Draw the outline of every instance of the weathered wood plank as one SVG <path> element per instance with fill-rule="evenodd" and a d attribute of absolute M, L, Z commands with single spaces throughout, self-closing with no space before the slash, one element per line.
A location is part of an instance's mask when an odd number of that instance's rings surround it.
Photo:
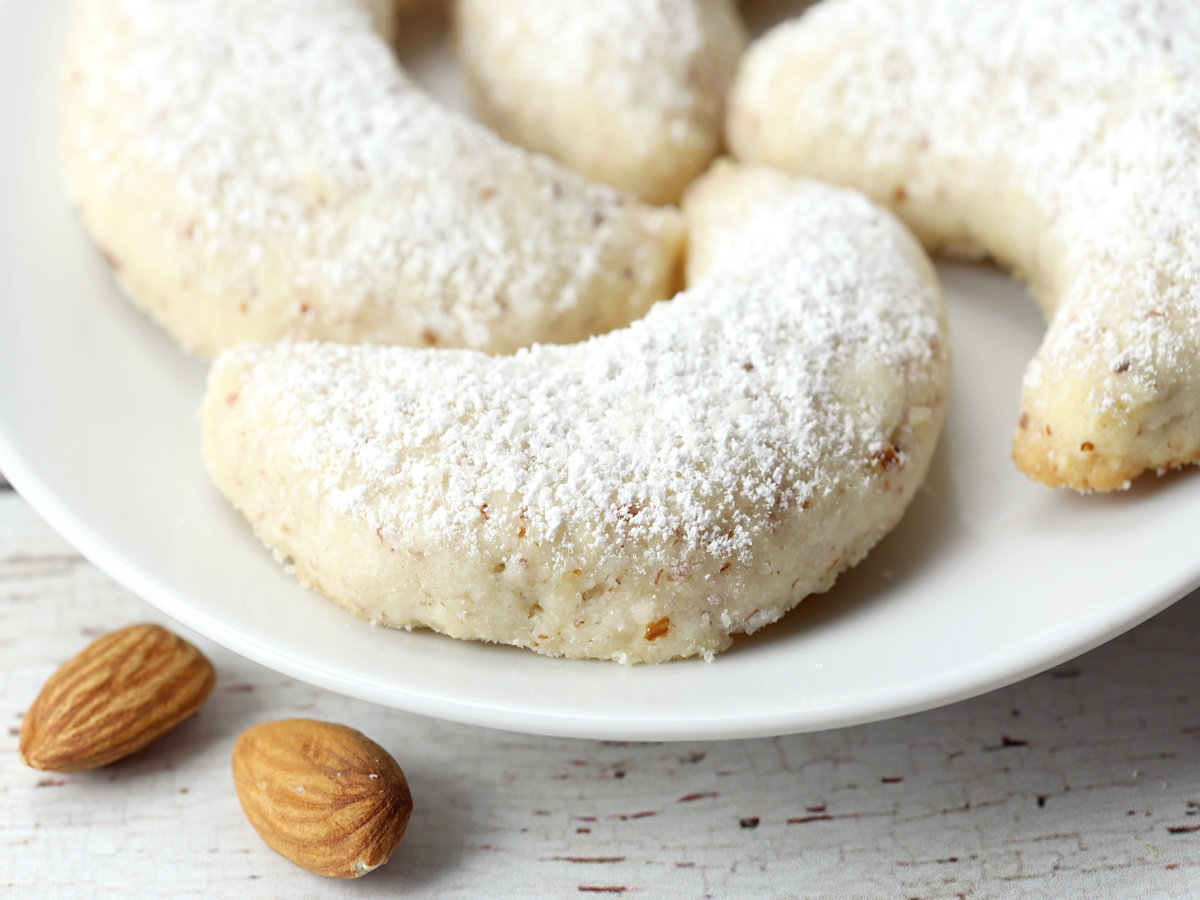
<path fill-rule="evenodd" d="M 98 773 L 72 775 L 37 773 L 21 766 L 15 753 L 21 715 L 47 674 L 101 631 L 161 616 L 85 563 L 11 493 L 0 495 L 0 860 L 0 883 L 23 895 L 109 888 L 122 893 L 263 896 L 548 896 L 621 892 L 655 896 L 991 896 L 1016 892 L 1058 896 L 1123 894 L 1133 885 L 1148 896 L 1183 895 L 1200 882 L 1200 654 L 1200 602 L 1185 601 L 1130 634 L 1049 673 L 983 697 L 920 715 L 832 732 L 748 741 L 646 745 L 562 740 L 486 731 L 413 716 L 349 700 L 275 674 L 199 639 L 221 674 L 215 693 L 201 714 L 152 749 Z M 244 821 L 230 783 L 228 757 L 236 733 L 259 720 L 300 715 L 340 721 L 365 731 L 398 756 L 410 779 L 417 806 L 405 841 L 392 863 L 356 886 L 333 883 L 302 873 L 267 849 Z"/>

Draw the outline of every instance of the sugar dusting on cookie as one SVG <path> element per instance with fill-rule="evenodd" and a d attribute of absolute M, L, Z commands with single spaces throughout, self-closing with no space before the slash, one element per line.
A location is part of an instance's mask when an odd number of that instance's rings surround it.
<path fill-rule="evenodd" d="M 810 593 L 826 589 L 896 523 L 925 475 L 945 406 L 949 349 L 940 294 L 927 259 L 893 218 L 860 196 L 764 170 L 724 165 L 704 178 L 686 202 L 693 255 L 708 258 L 690 288 L 626 328 L 571 346 L 537 345 L 503 358 L 475 352 L 310 344 L 248 345 L 225 352 L 213 366 L 204 412 L 205 456 L 214 479 L 267 544 L 294 559 L 300 579 L 365 618 L 396 627 L 429 626 L 452 636 L 513 643 L 550 654 L 638 662 L 716 653 L 739 634 L 772 622 Z"/>
<path fill-rule="evenodd" d="M 606 0 L 584 4 L 539 3 L 536 15 L 525 17 L 515 15 L 487 20 L 495 30 L 487 36 L 489 42 L 518 54 L 522 44 L 553 54 L 536 60 L 536 64 L 549 70 L 551 77 L 573 83 L 586 83 L 635 118 L 641 117 L 644 129 L 651 132 L 660 125 L 663 114 L 684 130 L 695 113 L 696 104 L 708 101 L 704 95 L 684 88 L 689 84 L 686 71 L 648 81 L 643 74 L 647 61 L 657 56 L 684 68 L 705 50 L 705 38 L 698 8 L 694 0 Z"/>
<path fill-rule="evenodd" d="M 723 146 L 725 98 L 748 37 L 734 0 L 593 0 L 587 3 L 547 3 L 540 0 L 455 0 L 456 52 L 476 111 L 504 138 L 557 159 L 595 179 L 625 189 L 654 204 L 676 202 L 688 184 L 701 174 Z"/>
<path fill-rule="evenodd" d="M 1021 441 L 1039 444 L 1027 454 L 1035 477 L 1084 489 L 1121 486 L 1140 469 L 1181 464 L 1200 453 L 1184 407 L 1200 399 L 1200 178 L 1200 6 L 1185 0 L 1025 0 L 987 5 L 964 0 L 831 0 L 765 37 L 750 54 L 735 92 L 732 141 L 741 154 L 863 187 L 907 217 L 937 247 L 960 251 L 982 246 L 1025 277 L 1055 323 L 1026 377 Z M 830 134 L 843 141 L 850 153 L 829 150 Z"/>
<path fill-rule="evenodd" d="M 926 313 L 933 289 L 895 266 L 894 254 L 869 254 L 865 248 L 888 240 L 889 224 L 863 202 L 835 192 L 815 192 L 746 230 L 737 264 L 621 331 L 573 347 L 535 346 L 502 360 L 462 351 L 428 354 L 390 348 L 364 349 L 309 345 L 239 351 L 236 359 L 249 364 L 238 403 L 257 405 L 285 441 L 297 467 L 335 510 L 389 536 L 419 533 L 473 552 L 489 532 L 526 528 L 531 537 L 557 547 L 556 566 L 567 567 L 585 546 L 606 556 L 625 556 L 625 546 L 682 543 L 713 557 L 743 558 L 776 518 L 807 505 L 817 493 L 835 495 L 879 458 L 904 452 L 888 444 L 897 412 L 843 394 L 858 378 L 932 363 L 939 322 Z M 755 257 L 754 251 L 779 230 L 806 235 L 792 253 Z M 851 239 L 836 223 L 855 204 L 865 227 Z M 631 555 L 641 568 L 658 563 Z"/>
<path fill-rule="evenodd" d="M 284 335 L 509 350 L 533 340 L 571 340 L 627 322 L 669 291 L 681 224 L 672 212 L 654 211 L 513 146 L 429 99 L 403 72 L 363 4 L 352 0 L 83 0 L 76 7 L 64 103 L 67 179 L 97 240 L 123 258 L 127 287 L 185 341 L 207 354 L 238 340 Z"/>

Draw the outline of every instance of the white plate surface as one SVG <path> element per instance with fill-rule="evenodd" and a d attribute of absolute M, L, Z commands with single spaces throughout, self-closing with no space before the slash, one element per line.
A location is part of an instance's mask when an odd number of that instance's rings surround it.
<path fill-rule="evenodd" d="M 1013 470 L 1007 454 L 1019 379 L 1043 327 L 1031 302 L 1006 279 L 986 269 L 942 266 L 951 305 L 956 367 L 947 427 L 927 485 L 896 532 L 827 595 L 807 600 L 784 621 L 744 640 L 710 664 L 694 661 L 647 667 L 555 660 L 517 650 L 372 628 L 300 588 L 279 569 L 207 480 L 201 463 L 195 413 L 203 390 L 204 364 L 185 356 L 116 293 L 109 272 L 60 196 L 55 151 L 55 80 L 66 2 L 0 0 L 0 415 L 0 468 L 30 502 L 92 561 L 169 615 L 240 654 L 328 689 L 419 713 L 508 730 L 608 739 L 732 738 L 827 728 L 898 715 L 954 701 L 1027 676 L 1118 635 L 1200 585 L 1200 472 L 1146 479 L 1121 496 L 1081 497 L 1034 486 Z M 435 55 L 421 61 L 427 73 L 445 64 Z"/>

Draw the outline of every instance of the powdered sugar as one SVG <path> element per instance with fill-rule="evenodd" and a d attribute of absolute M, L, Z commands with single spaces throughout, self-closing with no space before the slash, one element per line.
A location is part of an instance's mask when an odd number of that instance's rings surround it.
<path fill-rule="evenodd" d="M 893 408 L 901 397 L 939 399 L 943 365 L 937 295 L 898 255 L 895 225 L 863 201 L 828 189 L 815 190 L 732 235 L 723 264 L 696 286 L 627 328 L 571 347 L 538 345 L 501 359 L 465 351 L 424 352 L 393 348 L 294 345 L 239 349 L 218 361 L 215 378 L 231 367 L 246 366 L 238 399 L 250 421 L 270 422 L 271 438 L 313 493 L 388 542 L 453 546 L 471 554 L 515 531 L 554 550 L 558 567 L 584 556 L 642 571 L 662 564 L 664 547 L 685 547 L 684 556 L 751 561 L 751 551 L 782 517 L 798 515 L 817 497 L 829 498 L 870 477 L 873 455 L 888 447 L 908 410 Z"/>
<path fill-rule="evenodd" d="M 597 0 L 585 4 L 547 3 L 536 0 L 455 0 L 457 52 L 477 110 L 500 134 L 522 145 L 543 152 L 596 179 L 626 189 L 651 203 L 673 203 L 721 150 L 725 97 L 747 37 L 733 0 Z"/>
<path fill-rule="evenodd" d="M 487 39 L 510 54 L 520 54 L 524 46 L 539 53 L 537 60 L 524 64 L 548 72 L 548 81 L 587 85 L 616 109 L 623 110 L 649 134 L 661 127 L 665 117 L 687 136 L 698 105 L 712 102 L 705 93 L 694 89 L 687 70 L 707 46 L 697 0 L 602 0 L 585 4 L 532 2 L 527 16 L 516 10 L 513 15 L 489 18 L 488 24 L 496 30 Z M 501 99 L 501 105 L 533 102 L 536 98 Z M 646 77 L 653 70 L 658 77 Z"/>
<path fill-rule="evenodd" d="M 1200 448 L 1181 450 L 1182 433 L 1134 452 L 1132 444 L 1150 429 L 1155 407 L 1177 392 L 1200 398 L 1200 178 L 1200 6 L 1188 0 L 1030 0 L 995 5 L 962 0 L 830 0 L 764 38 L 751 53 L 736 91 L 746 122 L 784 121 L 772 147 L 746 136 L 739 153 L 784 164 L 860 186 L 892 205 L 934 244 L 956 251 L 981 246 L 1025 277 L 1054 323 L 1027 376 L 1023 410 L 1037 408 L 1037 429 L 1061 430 L 1064 417 L 1093 417 L 1069 431 L 1075 447 L 1148 460 L 1150 468 L 1200 453 Z M 1066 387 L 1083 381 L 1093 384 L 1089 394 Z M 1118 431 L 1124 449 L 1106 443 Z"/>
<path fill-rule="evenodd" d="M 162 294 L 228 326 L 214 344 L 269 334 L 237 325 L 260 313 L 275 323 L 275 334 L 510 349 L 535 339 L 568 340 L 628 321 L 666 291 L 678 227 L 672 214 L 648 211 L 541 158 L 504 144 L 486 130 L 435 104 L 406 78 L 362 3 L 350 0 L 80 0 L 68 84 L 68 171 L 99 241 L 121 258 L 129 282 L 152 308 Z M 162 256 L 186 275 L 174 282 L 141 284 Z M 117 246 L 131 225 L 142 232 L 135 247 Z"/>

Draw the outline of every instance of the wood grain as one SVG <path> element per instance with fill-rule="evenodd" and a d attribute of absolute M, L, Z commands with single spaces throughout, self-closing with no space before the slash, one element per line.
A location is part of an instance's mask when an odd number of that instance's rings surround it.
<path fill-rule="evenodd" d="M 1064 666 L 1004 690 L 925 714 L 830 732 L 749 741 L 639 744 L 561 740 L 488 731 L 431 720 L 349 700 L 278 675 L 197 639 L 220 673 L 215 691 L 201 712 L 149 750 L 97 772 L 62 777 L 22 767 L 15 752 L 21 716 L 47 675 L 100 632 L 161 616 L 84 562 L 11 493 L 0 495 L 0 821 L 0 884 L 18 896 L 72 894 L 104 888 L 122 895 L 440 897 L 593 895 L 946 897 L 1043 896 L 1188 896 L 1200 882 L 1200 603 L 1196 594 L 1134 631 Z M 409 778 L 415 806 L 406 837 L 390 863 L 354 885 L 334 883 L 300 871 L 265 847 L 243 817 L 231 782 L 229 755 L 238 732 L 257 722 L 291 715 L 342 722 L 369 735 L 397 758 Z"/>

